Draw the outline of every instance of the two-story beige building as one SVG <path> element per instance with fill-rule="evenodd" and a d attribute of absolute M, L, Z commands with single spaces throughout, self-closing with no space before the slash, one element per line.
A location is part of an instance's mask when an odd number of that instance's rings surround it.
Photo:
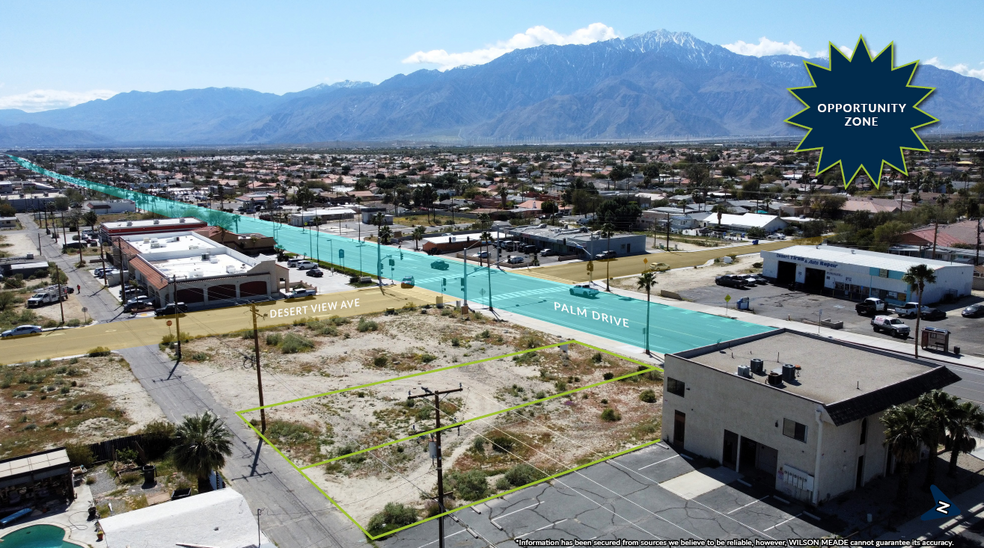
<path fill-rule="evenodd" d="M 890 406 L 914 401 L 920 394 L 955 383 L 961 379 L 946 367 L 924 364 L 906 356 L 786 330 L 779 330 L 666 356 L 663 416 L 663 438 L 677 449 L 712 458 L 739 472 L 774 484 L 776 489 L 794 498 L 815 504 L 856 488 L 892 470 L 894 463 L 884 442 L 883 427 L 879 419 Z"/>

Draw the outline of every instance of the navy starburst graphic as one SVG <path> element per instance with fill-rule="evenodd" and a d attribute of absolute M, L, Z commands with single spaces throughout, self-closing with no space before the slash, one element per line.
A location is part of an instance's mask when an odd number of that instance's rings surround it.
<path fill-rule="evenodd" d="M 788 89 L 806 107 L 785 122 L 810 130 L 797 147 L 795 151 L 821 150 L 816 175 L 838 165 L 846 188 L 861 171 L 878 187 L 884 166 L 888 165 L 903 174 L 908 175 L 903 150 L 929 150 L 914 130 L 939 121 L 917 107 L 935 88 L 909 86 L 918 65 L 918 61 L 894 69 L 894 43 L 873 58 L 862 36 L 858 42 L 850 59 L 831 43 L 829 47 L 830 69 L 804 61 L 814 86 Z"/>

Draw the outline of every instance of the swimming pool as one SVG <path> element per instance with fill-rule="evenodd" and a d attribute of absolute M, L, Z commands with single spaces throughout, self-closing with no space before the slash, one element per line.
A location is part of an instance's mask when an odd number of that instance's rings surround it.
<path fill-rule="evenodd" d="M 0 537 L 3 548 L 84 548 L 80 545 L 64 540 L 65 530 L 60 527 L 51 525 L 34 525 Z"/>

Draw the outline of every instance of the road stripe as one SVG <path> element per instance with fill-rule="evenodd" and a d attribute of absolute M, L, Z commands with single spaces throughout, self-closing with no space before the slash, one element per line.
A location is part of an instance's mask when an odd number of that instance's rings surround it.
<path fill-rule="evenodd" d="M 455 533 L 453 533 L 449 535 L 445 535 L 445 539 L 450 538 L 459 534 L 466 532 L 465 528 Z M 440 541 L 439 540 L 435 540 L 421 546 L 417 548 L 424 548 L 431 545 L 436 544 Z"/>
<path fill-rule="evenodd" d="M 733 510 L 728 512 L 729 515 L 737 511 L 752 505 L 763 500 L 770 497 L 767 495 L 763 497 L 748 503 Z"/>
<path fill-rule="evenodd" d="M 654 466 L 663 462 L 679 457 L 679 455 L 676 455 L 669 457 L 656 462 L 645 466 L 637 470 L 641 471 L 652 466 Z"/>
<path fill-rule="evenodd" d="M 514 538 L 519 539 L 545 529 L 551 528 L 555 526 L 569 520 L 565 518 L 565 519 L 555 522 L 551 524 L 547 525 L 525 534 L 516 537 Z"/>
<path fill-rule="evenodd" d="M 534 504 L 508 513 L 494 518 L 490 518 L 490 521 L 495 522 L 495 520 L 501 519 L 513 514 L 532 508 L 539 506 L 542 503 L 538 501 L 538 502 Z"/>
<path fill-rule="evenodd" d="M 802 516 L 802 511 L 801 513 L 791 517 L 779 523 L 764 530 L 765 531 L 767 531 L 778 527 L 792 520 L 798 518 L 801 514 Z"/>

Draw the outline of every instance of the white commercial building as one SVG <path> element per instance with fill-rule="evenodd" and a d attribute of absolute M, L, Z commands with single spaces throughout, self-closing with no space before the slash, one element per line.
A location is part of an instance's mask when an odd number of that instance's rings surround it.
<path fill-rule="evenodd" d="M 114 242 L 127 257 L 126 265 L 135 275 L 136 280 L 159 305 L 169 302 L 184 302 L 192 309 L 212 305 L 231 304 L 243 299 L 273 298 L 278 291 L 281 281 L 288 282 L 288 270 L 272 261 L 254 258 L 217 243 L 195 232 L 174 232 L 165 234 L 124 236 Z"/>
<path fill-rule="evenodd" d="M 293 226 L 305 226 L 319 222 L 323 223 L 328 221 L 351 220 L 355 219 L 355 211 L 349 208 L 338 207 L 328 208 L 313 209 L 291 214 L 289 218 L 289 224 Z"/>
<path fill-rule="evenodd" d="M 778 251 L 763 251 L 761 255 L 763 262 L 763 275 L 776 280 L 779 285 L 793 285 L 806 291 L 856 299 L 875 297 L 893 304 L 915 301 L 917 296 L 912 287 L 902 281 L 903 276 L 910 267 L 924 263 L 935 271 L 936 282 L 926 285 L 923 297 L 923 303 L 937 303 L 947 297 L 955 298 L 970 295 L 973 281 L 973 266 L 942 261 L 824 245 L 814 246 L 796 246 Z"/>
<path fill-rule="evenodd" d="M 715 228 L 719 226 L 724 230 L 744 232 L 754 228 L 760 229 L 769 234 L 780 231 L 786 227 L 787 223 L 775 215 L 748 213 L 741 215 L 722 213 L 720 223 L 718 223 L 718 214 L 714 212 L 702 212 L 690 214 L 705 228 Z"/>
<path fill-rule="evenodd" d="M 745 476 L 745 480 L 760 482 L 790 497 L 816 505 L 892 472 L 896 465 L 888 450 L 880 417 L 892 406 L 911 402 L 930 390 L 943 388 L 961 379 L 944 366 L 930 367 L 908 356 L 786 330 L 777 330 L 666 356 L 664 367 L 663 438 L 676 448 L 708 457 Z"/>

